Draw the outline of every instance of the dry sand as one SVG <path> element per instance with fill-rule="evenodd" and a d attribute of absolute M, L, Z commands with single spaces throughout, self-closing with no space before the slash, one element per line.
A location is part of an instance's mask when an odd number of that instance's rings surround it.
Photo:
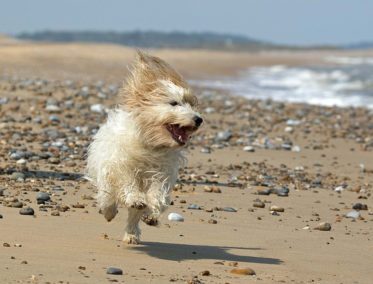
<path fill-rule="evenodd" d="M 122 207 L 119 216 L 108 224 L 98 212 L 93 199 L 95 189 L 78 176 L 84 171 L 84 155 L 93 130 L 105 120 L 105 114 L 92 112 L 89 107 L 94 104 L 109 106 L 115 104 L 115 88 L 107 84 L 98 84 L 90 80 L 103 79 L 120 84 L 120 78 L 133 54 L 133 50 L 115 46 L 101 45 L 81 45 L 18 44 L 0 46 L 0 73 L 18 74 L 20 79 L 3 79 L 0 83 L 0 98 L 8 98 L 7 102 L 0 106 L 0 156 L 0 196 L 0 267 L 0 283 L 233 283 L 372 283 L 372 238 L 373 230 L 372 200 L 373 168 L 373 112 L 363 109 L 344 109 L 250 101 L 212 90 L 197 90 L 206 124 L 192 141 L 188 167 L 181 171 L 180 184 L 173 193 L 174 204 L 163 217 L 158 228 L 142 225 L 143 243 L 137 246 L 126 246 L 121 241 L 126 214 Z M 237 54 L 201 51 L 158 51 L 154 53 L 167 59 L 189 77 L 227 75 L 252 65 L 321 63 L 320 53 L 285 53 Z M 354 219 L 344 217 L 357 202 L 367 206 L 369 210 L 360 210 L 360 218 Z M 255 269 L 256 276 L 235 275 L 229 272 L 235 267 Z M 49 192 L 52 201 L 42 205 L 35 203 L 38 191 Z M 74 82 L 23 80 L 24 76 L 54 79 L 77 78 Z M 166 220 L 169 211 L 184 215 L 185 222 L 177 223 Z M 20 209 L 11 206 L 33 207 L 36 216 L 19 215 Z M 106 275 L 106 269 L 111 266 L 123 269 L 122 276 Z M 321 231 L 313 229 L 321 222 L 331 223 L 331 231 Z M 288 119 L 299 121 L 299 125 L 285 131 Z M 268 209 L 274 204 L 285 210 L 275 215 Z M 275 190 L 289 188 L 289 196 L 277 196 Z M 260 199 L 266 208 L 252 207 L 256 199 Z M 287 150 L 288 145 L 300 146 L 300 152 Z M 238 212 L 222 212 L 223 207 L 234 207 Z M 46 105 L 57 105 L 59 109 L 47 112 Z M 251 144 L 256 152 L 247 152 L 242 149 Z M 190 204 L 197 204 L 202 210 L 187 209 Z M 79 131 L 73 131 L 76 126 L 84 127 Z M 270 195 L 257 194 L 270 190 Z M 334 190 L 343 185 L 341 193 Z M 221 193 L 207 191 L 220 189 Z"/>

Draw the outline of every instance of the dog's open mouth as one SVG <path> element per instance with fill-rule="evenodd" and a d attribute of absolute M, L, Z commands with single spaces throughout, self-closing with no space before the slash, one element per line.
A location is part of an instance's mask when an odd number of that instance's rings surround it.
<path fill-rule="evenodd" d="M 170 124 L 166 125 L 166 128 L 170 133 L 173 139 L 180 145 L 185 145 L 188 141 L 192 132 L 196 130 L 196 128 L 191 126 L 182 126 L 175 124 Z"/>

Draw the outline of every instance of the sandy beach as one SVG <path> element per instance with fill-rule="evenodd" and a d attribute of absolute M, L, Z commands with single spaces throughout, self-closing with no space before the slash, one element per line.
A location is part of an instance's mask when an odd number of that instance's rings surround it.
<path fill-rule="evenodd" d="M 121 242 L 126 214 L 122 207 L 118 216 L 110 224 L 99 214 L 93 197 L 96 189 L 83 179 L 86 151 L 93 133 L 106 118 L 106 109 L 116 105 L 116 96 L 135 53 L 133 49 L 111 45 L 14 43 L 1 39 L 0 47 L 0 283 L 299 283 L 372 283 L 373 185 L 373 111 L 365 108 L 333 108 L 296 104 L 248 100 L 214 89 L 195 88 L 205 122 L 189 145 L 188 165 L 180 171 L 179 181 L 172 194 L 173 204 L 162 217 L 160 226 L 156 228 L 142 224 L 142 244 L 128 246 Z M 157 50 L 152 53 L 167 60 L 189 79 L 233 75 L 252 66 L 327 64 L 322 59 L 329 54 L 346 54 L 341 51 L 323 51 L 240 53 L 194 50 Z M 171 211 L 184 216 L 185 222 L 169 222 L 167 216 Z M 122 268 L 124 275 L 110 275 L 106 273 L 108 267 Z M 233 269 L 245 272 L 246 267 L 255 270 L 255 275 L 232 274 Z M 372 54 L 368 51 L 358 56 Z"/>

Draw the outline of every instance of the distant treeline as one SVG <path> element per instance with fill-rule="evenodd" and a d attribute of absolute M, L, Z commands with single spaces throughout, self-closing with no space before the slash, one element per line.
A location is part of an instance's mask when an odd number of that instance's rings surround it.
<path fill-rule="evenodd" d="M 279 47 L 273 44 L 267 43 L 242 36 L 237 35 L 210 33 L 211 32 L 199 33 L 171 32 L 143 31 L 121 32 L 79 31 L 81 32 L 61 31 L 41 31 L 43 32 L 25 33 L 18 34 L 16 38 L 38 41 L 61 42 L 83 42 L 106 43 L 111 43 L 135 47 L 150 48 L 192 48 L 215 49 L 229 49 L 236 50 L 272 48 Z"/>
<path fill-rule="evenodd" d="M 103 31 L 40 31 L 42 32 L 22 33 L 15 37 L 22 39 L 38 41 L 55 42 L 80 42 L 103 43 L 111 43 L 133 47 L 148 48 L 174 48 L 197 49 L 238 50 L 286 49 L 334 49 L 337 47 L 331 46 L 315 46 L 305 47 L 285 45 L 280 45 L 262 41 L 239 35 L 213 33 L 211 32 L 194 33 L 180 32 L 138 31 L 125 32 Z"/>

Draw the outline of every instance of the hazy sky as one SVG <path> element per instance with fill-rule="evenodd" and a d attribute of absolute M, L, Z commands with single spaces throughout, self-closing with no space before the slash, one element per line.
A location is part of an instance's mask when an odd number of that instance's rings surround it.
<path fill-rule="evenodd" d="M 23 31 L 56 30 L 108 30 L 127 31 L 137 29 L 143 30 L 180 31 L 208 31 L 232 33 L 245 35 L 250 37 L 279 43 L 302 44 L 320 44 L 327 43 L 331 44 L 348 43 L 362 41 L 373 41 L 373 0 L 221 0 L 135 0 L 131 1 L 119 0 L 62 0 L 58 1 L 48 0 L 0 0 L 0 33 L 16 34 Z"/>

